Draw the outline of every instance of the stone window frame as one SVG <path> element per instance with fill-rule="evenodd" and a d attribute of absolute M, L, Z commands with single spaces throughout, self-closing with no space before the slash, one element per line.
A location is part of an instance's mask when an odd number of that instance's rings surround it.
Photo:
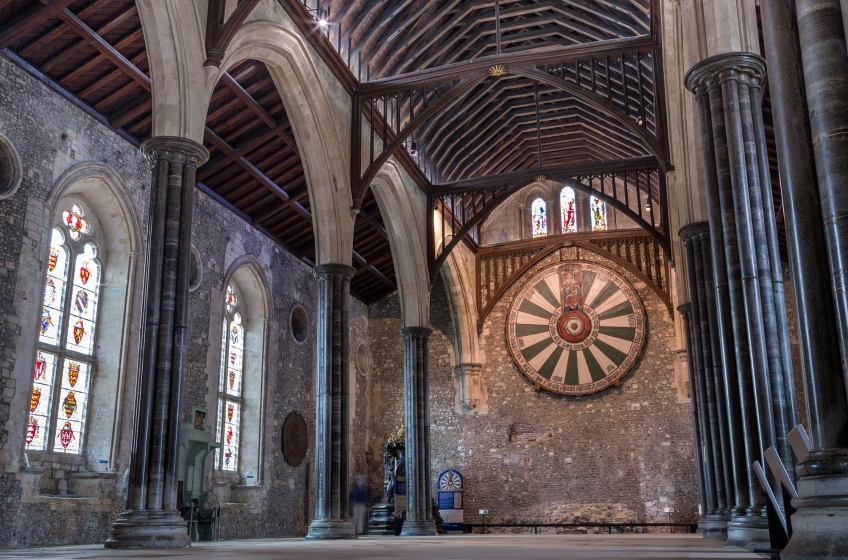
<path fill-rule="evenodd" d="M 222 336 L 223 318 L 232 316 L 226 313 L 224 297 L 228 285 L 233 285 L 239 298 L 235 311 L 240 312 L 244 331 L 243 368 L 241 397 L 236 398 L 219 391 L 223 348 L 218 344 L 217 374 L 212 377 L 215 383 L 209 385 L 214 405 L 208 408 L 216 411 L 215 426 L 221 426 L 220 437 L 223 438 L 223 418 L 217 415 L 219 399 L 235 401 L 241 403 L 238 465 L 234 471 L 223 470 L 223 461 L 212 462 L 214 478 L 242 485 L 249 474 L 254 474 L 254 485 L 260 485 L 262 477 L 265 431 L 266 396 L 268 389 L 268 352 L 269 326 L 271 321 L 270 290 L 264 270 L 258 261 L 252 256 L 243 256 L 231 264 L 221 283 L 218 300 L 221 304 L 213 306 L 211 320 L 215 326 L 213 333 L 217 342 Z"/>
<path fill-rule="evenodd" d="M 88 241 L 95 241 L 101 272 L 101 284 L 96 321 L 100 326 L 95 333 L 93 354 L 87 358 L 92 365 L 87 407 L 87 433 L 78 454 L 52 450 L 49 445 L 44 451 L 26 450 L 22 440 L 21 452 L 26 453 L 29 461 L 66 465 L 73 470 L 86 470 L 101 477 L 113 477 L 119 469 L 123 431 L 123 409 L 127 385 L 133 382 L 136 369 L 129 364 L 138 358 L 130 343 L 140 326 L 140 307 L 142 298 L 133 289 L 145 272 L 139 262 L 139 248 L 143 238 L 133 196 L 119 174 L 108 163 L 87 161 L 68 168 L 59 176 L 43 206 L 43 236 L 35 255 L 40 264 L 39 273 L 45 275 L 53 227 L 65 228 L 61 213 L 76 202 L 84 207 L 93 232 L 80 240 L 82 247 Z M 37 305 L 32 306 L 32 346 L 28 345 L 26 396 L 28 415 L 35 363 L 40 350 L 37 319 L 40 315 L 45 281 L 32 285 L 37 291 Z M 115 336 L 115 344 L 103 344 L 103 336 Z M 113 317 L 119 329 L 104 329 Z M 100 472 L 102 459 L 108 461 L 108 472 Z M 98 421 L 92 416 L 96 414 L 108 417 L 108 421 Z M 38 475 L 42 468 L 25 469 Z M 108 367 L 103 367 L 103 360 L 108 360 Z M 107 269 L 111 278 L 106 277 Z"/>

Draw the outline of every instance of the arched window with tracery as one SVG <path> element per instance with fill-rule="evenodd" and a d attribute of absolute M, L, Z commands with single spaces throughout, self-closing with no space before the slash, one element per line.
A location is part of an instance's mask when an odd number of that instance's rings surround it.
<path fill-rule="evenodd" d="M 547 221 L 546 202 L 541 198 L 536 198 L 532 203 L 531 207 L 532 225 L 532 237 L 536 238 L 547 235 Z"/>
<path fill-rule="evenodd" d="M 97 245 L 87 237 L 91 231 L 83 206 L 75 204 L 63 212 L 63 226 L 52 228 L 39 330 L 38 350 L 33 375 L 33 386 L 26 437 L 26 449 L 36 451 L 51 451 L 81 454 L 86 429 L 86 419 L 95 355 L 94 337 L 97 324 L 98 298 L 102 274 Z"/>
<path fill-rule="evenodd" d="M 562 218 L 562 233 L 571 233 L 577 231 L 577 217 L 575 197 L 575 191 L 570 187 L 564 187 L 560 193 L 560 202 Z"/>
<path fill-rule="evenodd" d="M 228 284 L 225 292 L 224 313 L 222 324 L 222 341 L 218 404 L 218 415 L 217 436 L 222 445 L 221 449 L 216 452 L 216 468 L 226 471 L 238 471 L 242 408 L 244 403 L 242 395 L 243 389 L 245 330 L 239 308 L 240 294 L 232 284 Z"/>
<path fill-rule="evenodd" d="M 604 201 L 598 197 L 592 196 L 590 199 L 590 211 L 593 231 L 605 231 L 608 229 L 606 209 Z"/>

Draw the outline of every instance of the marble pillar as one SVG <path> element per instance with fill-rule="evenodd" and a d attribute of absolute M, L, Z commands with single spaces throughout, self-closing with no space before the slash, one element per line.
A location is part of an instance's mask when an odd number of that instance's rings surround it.
<path fill-rule="evenodd" d="M 180 431 L 181 391 L 184 372 L 191 238 L 196 170 L 209 156 L 204 146 L 187 139 L 172 137 L 155 137 L 145 142 L 141 149 L 153 168 L 152 175 L 147 240 L 147 288 L 140 373 L 138 379 L 134 438 L 126 509 L 113 524 L 104 546 L 116 549 L 190 546 L 186 525 L 177 508 L 177 486 Z"/>
<path fill-rule="evenodd" d="M 432 330 L 425 327 L 407 327 L 400 330 L 404 343 L 404 393 L 406 428 L 407 517 L 403 525 L 401 536 L 423 536 L 436 535 L 437 531 L 432 514 L 432 499 L 430 469 L 430 429 L 428 340 Z"/>
<path fill-rule="evenodd" d="M 705 537 L 726 539 L 729 519 L 724 464 L 725 449 L 722 439 L 718 409 L 725 406 L 717 401 L 712 367 L 709 321 L 705 292 L 707 288 L 704 282 L 700 234 L 709 227 L 703 222 L 686 226 L 680 230 L 680 236 L 685 244 L 691 304 L 690 312 L 691 316 L 690 324 L 692 333 L 691 348 L 693 356 L 695 392 L 698 402 L 706 485 L 706 519 L 703 525 Z"/>
<path fill-rule="evenodd" d="M 762 152 L 760 90 L 766 67 L 761 57 L 750 53 L 726 53 L 701 61 L 686 74 L 686 85 L 698 98 L 705 166 L 705 187 L 712 235 L 717 308 L 722 319 L 729 315 L 733 337 L 727 337 L 726 327 L 722 328 L 726 367 L 731 366 L 730 354 L 734 353 L 744 449 L 744 463 L 738 455 L 734 465 L 748 474 L 737 494 L 737 504 L 728 532 L 728 545 L 756 548 L 768 545 L 762 488 L 751 471 L 752 461 L 761 460 L 764 449 L 774 445 L 787 468 L 794 464 L 786 436 L 796 418 L 794 408 L 791 366 L 786 354 L 788 333 L 784 321 L 778 320 L 777 313 L 786 307 L 782 299 L 782 281 L 776 287 L 775 253 L 776 229 L 765 213 L 773 212 L 769 194 L 763 192 L 767 161 Z"/>
<path fill-rule="evenodd" d="M 356 539 L 355 527 L 349 517 L 350 421 L 349 390 L 349 323 L 350 281 L 355 271 L 352 267 L 340 264 L 323 264 L 312 269 L 318 285 L 317 350 L 316 455 L 316 487 L 315 516 L 309 527 L 307 537 L 311 539 Z"/>
<path fill-rule="evenodd" d="M 848 558 L 848 409 L 846 401 L 845 360 L 844 312 L 840 318 L 839 299 L 824 295 L 837 291 L 846 257 L 837 248 L 845 248 L 846 189 L 844 179 L 846 151 L 845 140 L 833 131 L 845 130 L 846 64 L 846 46 L 837 2 L 774 0 L 761 6 L 765 52 L 768 63 L 776 145 L 780 171 L 789 258 L 792 271 L 801 364 L 804 381 L 811 451 L 797 467 L 799 497 L 792 501 L 798 512 L 792 516 L 793 534 L 781 557 L 788 560 Z M 840 230 L 839 201 L 842 205 Z M 846 295 L 843 283 L 840 297 Z"/>
<path fill-rule="evenodd" d="M 691 303 L 679 305 L 678 310 L 681 316 L 682 320 L 686 345 L 687 364 L 688 368 L 690 393 L 690 401 L 692 412 L 696 462 L 698 466 L 699 490 L 700 505 L 699 510 L 699 522 L 697 532 L 703 534 L 708 531 L 706 482 L 707 470 L 703 457 L 703 441 L 699 416 L 698 391 L 694 373 L 696 368 L 693 358 L 693 343 L 690 320 L 691 310 Z"/>

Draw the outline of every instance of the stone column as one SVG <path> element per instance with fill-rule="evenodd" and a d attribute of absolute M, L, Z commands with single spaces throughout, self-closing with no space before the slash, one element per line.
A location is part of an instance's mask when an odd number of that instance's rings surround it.
<path fill-rule="evenodd" d="M 355 271 L 352 267 L 340 264 L 324 264 L 314 268 L 313 273 L 318 282 L 316 430 L 316 489 L 315 516 L 309 527 L 307 538 L 316 539 L 356 539 L 355 528 L 349 517 L 349 452 L 350 448 L 349 375 L 349 321 L 350 281 Z"/>
<path fill-rule="evenodd" d="M 712 380 L 712 364 L 708 364 L 710 340 L 708 316 L 704 317 L 706 309 L 705 290 L 700 250 L 700 233 L 706 225 L 701 223 L 687 226 L 681 229 L 680 234 L 686 248 L 687 270 L 691 303 L 690 309 L 692 338 L 691 343 L 692 359 L 694 367 L 693 378 L 698 405 L 706 485 L 706 520 L 702 523 L 704 537 L 726 539 L 729 517 L 726 513 L 727 507 L 724 471 L 723 451 L 718 416 L 717 416 L 719 404 L 716 400 L 715 386 Z"/>
<path fill-rule="evenodd" d="M 437 534 L 435 524 L 432 516 L 430 466 L 430 429 L 428 340 L 432 330 L 425 327 L 407 327 L 400 330 L 404 341 L 404 391 L 406 430 L 407 518 L 403 525 L 401 536 L 424 536 Z"/>
<path fill-rule="evenodd" d="M 185 522 L 177 509 L 177 486 L 180 431 L 181 392 L 184 370 L 191 238 L 196 168 L 208 159 L 207 149 L 191 140 L 173 137 L 155 137 L 145 142 L 141 149 L 153 168 L 147 238 L 147 287 L 141 365 L 138 379 L 136 415 L 127 504 L 127 508 L 113 525 L 105 544 L 106 548 L 190 547 Z"/>
<path fill-rule="evenodd" d="M 707 475 L 702 453 L 703 445 L 700 423 L 698 401 L 698 390 L 694 375 L 695 369 L 693 358 L 693 342 L 690 323 L 691 303 L 686 303 L 677 307 L 682 319 L 686 346 L 687 362 L 690 386 L 690 400 L 692 411 L 696 462 L 698 466 L 699 490 L 700 506 L 699 523 L 697 532 L 703 534 L 708 530 L 707 523 L 707 506 L 706 479 Z"/>
<path fill-rule="evenodd" d="M 769 81 L 774 119 L 776 145 L 780 169 L 788 249 L 793 278 L 798 335 L 810 435 L 811 451 L 797 468 L 799 497 L 792 501 L 798 512 L 792 517 L 793 535 L 783 554 L 784 559 L 848 558 L 848 517 L 845 506 L 848 496 L 848 418 L 845 381 L 840 366 L 840 336 L 835 301 L 824 295 L 831 292 L 830 268 L 826 248 L 830 248 L 823 211 L 828 205 L 818 183 L 822 179 L 833 181 L 839 175 L 816 175 L 816 166 L 838 163 L 839 158 L 828 158 L 829 136 L 822 127 L 844 125 L 844 100 L 838 98 L 839 90 L 845 91 L 845 39 L 835 27 L 838 20 L 838 4 L 833 2 L 816 3 L 821 10 L 812 10 L 809 2 L 796 2 L 792 0 L 774 0 L 761 5 L 766 58 L 769 63 Z M 814 126 L 807 116 L 807 102 L 811 111 L 815 111 L 819 119 Z M 825 76 L 835 78 L 826 88 L 820 87 Z M 814 154 L 813 133 L 818 140 Z M 841 183 L 843 202 L 846 187 Z M 845 147 L 840 155 L 844 162 Z M 830 182 L 830 195 L 835 184 Z"/>
<path fill-rule="evenodd" d="M 705 186 L 710 222 L 714 278 L 716 283 L 716 308 L 729 396 L 729 414 L 735 414 L 735 397 L 738 393 L 741 435 L 736 427 L 730 430 L 744 440 L 744 451 L 734 442 L 737 489 L 733 518 L 728 529 L 728 546 L 767 547 L 769 543 L 762 490 L 751 468 L 753 461 L 762 459 L 763 449 L 775 444 L 775 431 L 780 432 L 782 456 L 786 460 L 785 434 L 790 427 L 783 424 L 776 430 L 775 417 L 784 421 L 791 417 L 787 409 L 795 405 L 785 401 L 785 382 L 780 355 L 769 354 L 768 333 L 779 338 L 773 325 L 764 315 L 774 319 L 773 286 L 761 291 L 761 282 L 770 277 L 770 268 L 763 268 L 763 254 L 768 265 L 768 232 L 765 228 L 753 126 L 752 111 L 759 111 L 758 101 L 752 104 L 749 87 L 763 79 L 764 66 L 758 56 L 745 53 L 729 53 L 701 61 L 686 74 L 686 85 L 698 98 L 705 172 Z"/>

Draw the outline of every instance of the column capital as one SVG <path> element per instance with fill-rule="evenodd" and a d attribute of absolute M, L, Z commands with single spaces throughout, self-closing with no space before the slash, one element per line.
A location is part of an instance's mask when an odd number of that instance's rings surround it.
<path fill-rule="evenodd" d="M 315 278 L 319 278 L 329 276 L 340 276 L 347 280 L 353 277 L 356 273 L 356 269 L 348 265 L 328 263 L 326 264 L 316 266 L 312 269 L 312 273 Z"/>
<path fill-rule="evenodd" d="M 146 140 L 141 146 L 141 150 L 151 166 L 155 165 L 157 159 L 162 158 L 171 161 L 180 160 L 184 163 L 192 163 L 198 167 L 207 161 L 209 157 L 209 152 L 204 146 L 192 140 L 186 138 L 167 136 L 157 136 Z"/>
<path fill-rule="evenodd" d="M 427 339 L 431 335 L 433 331 L 426 327 L 422 327 L 412 326 L 400 329 L 400 332 L 404 339 L 421 338 Z"/>
<path fill-rule="evenodd" d="M 728 80 L 745 80 L 758 87 L 766 76 L 766 64 L 764 59 L 755 53 L 745 52 L 732 52 L 717 55 L 707 58 L 697 63 L 688 70 L 685 76 L 684 81 L 686 88 L 696 95 L 701 95 L 711 88 L 716 87 L 721 83 Z"/>
<path fill-rule="evenodd" d="M 680 228 L 678 233 L 684 243 L 689 241 L 692 237 L 699 236 L 703 234 L 709 234 L 710 230 L 709 222 L 704 221 L 689 224 Z"/>
<path fill-rule="evenodd" d="M 685 303 L 678 306 L 677 309 L 681 315 L 685 318 L 689 317 L 691 313 L 691 303 Z"/>

